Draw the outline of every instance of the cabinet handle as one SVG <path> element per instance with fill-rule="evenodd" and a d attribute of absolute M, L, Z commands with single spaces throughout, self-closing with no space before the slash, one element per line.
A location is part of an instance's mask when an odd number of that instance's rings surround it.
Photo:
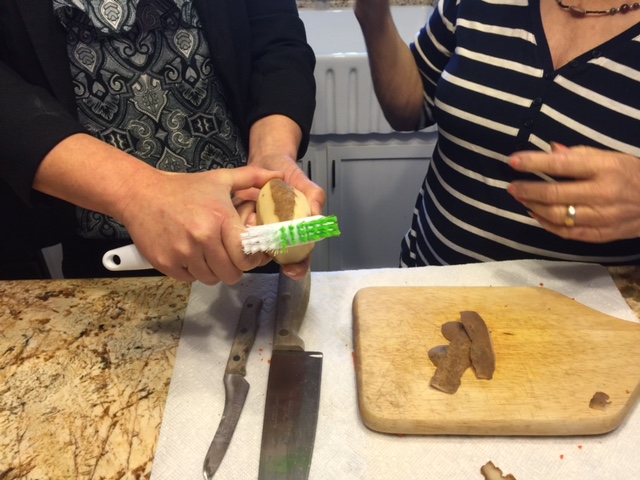
<path fill-rule="evenodd" d="M 331 186 L 332 190 L 335 189 L 336 185 L 336 163 L 335 158 L 333 161 L 332 159 L 331 172 Z"/>
<path fill-rule="evenodd" d="M 312 182 L 312 171 L 311 162 L 310 160 L 307 164 L 307 175 L 310 181 L 311 180 Z"/>

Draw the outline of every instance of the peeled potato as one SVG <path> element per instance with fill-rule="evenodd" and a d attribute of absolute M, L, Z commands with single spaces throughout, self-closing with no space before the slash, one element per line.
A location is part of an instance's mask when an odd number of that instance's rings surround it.
<path fill-rule="evenodd" d="M 262 225 L 309 217 L 311 213 L 311 207 L 305 196 L 298 190 L 280 179 L 272 179 L 260 191 L 256 207 L 257 217 L 256 221 L 258 225 Z M 310 254 L 315 246 L 314 242 L 289 248 L 286 252 L 271 255 L 277 263 L 284 265 L 301 262 Z"/>

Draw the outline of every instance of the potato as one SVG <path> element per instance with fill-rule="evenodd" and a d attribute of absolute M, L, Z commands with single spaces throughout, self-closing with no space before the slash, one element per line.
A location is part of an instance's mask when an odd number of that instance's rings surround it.
<path fill-rule="evenodd" d="M 262 225 L 297 219 L 304 218 L 311 215 L 311 207 L 304 194 L 280 179 L 272 179 L 260 191 L 256 207 L 257 217 L 256 221 L 258 225 Z M 310 254 L 315 247 L 315 243 L 311 243 L 288 248 L 286 252 L 271 255 L 277 263 L 284 265 L 301 262 Z"/>

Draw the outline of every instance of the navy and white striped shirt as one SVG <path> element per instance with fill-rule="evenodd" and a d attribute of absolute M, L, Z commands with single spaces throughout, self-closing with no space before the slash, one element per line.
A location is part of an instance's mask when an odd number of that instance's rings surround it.
<path fill-rule="evenodd" d="M 586 53 L 555 71 L 541 21 L 539 0 L 440 0 L 427 26 L 421 30 L 411 48 L 423 78 L 426 118 L 439 127 L 439 140 L 416 203 L 411 228 L 402 242 L 401 266 L 440 265 L 529 258 L 592 262 L 611 265 L 640 263 L 640 238 L 600 244 L 565 240 L 544 230 L 505 189 L 515 179 L 541 179 L 514 171 L 505 162 L 515 151 L 536 149 L 550 151 L 550 141 L 570 146 L 584 145 L 627 153 L 640 158 L 640 23 L 593 50 Z"/>

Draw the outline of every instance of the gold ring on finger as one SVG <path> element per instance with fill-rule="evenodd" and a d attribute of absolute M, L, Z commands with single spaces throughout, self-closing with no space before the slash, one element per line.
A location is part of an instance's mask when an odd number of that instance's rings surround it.
<path fill-rule="evenodd" d="M 570 228 L 575 226 L 576 224 L 576 209 L 574 205 L 568 205 L 566 209 L 566 212 L 564 222 L 565 226 Z"/>

